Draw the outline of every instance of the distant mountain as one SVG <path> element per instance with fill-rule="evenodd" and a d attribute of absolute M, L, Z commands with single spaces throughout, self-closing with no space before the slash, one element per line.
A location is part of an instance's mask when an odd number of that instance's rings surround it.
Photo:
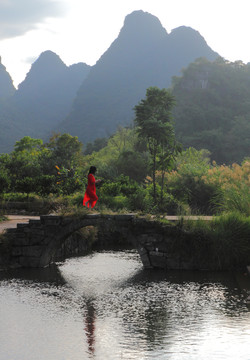
<path fill-rule="evenodd" d="M 31 126 L 37 135 L 41 134 L 40 137 L 58 123 L 64 119 L 70 110 L 73 101 L 76 96 L 77 91 L 90 70 L 90 66 L 83 63 L 76 64 L 68 67 L 64 63 L 59 56 L 51 51 L 44 51 L 39 57 L 32 66 L 24 81 L 19 86 L 13 97 L 13 105 L 17 111 L 24 114 L 25 118 L 25 124 Z"/>
<path fill-rule="evenodd" d="M 22 136 L 22 132 L 19 128 L 15 121 L 15 118 L 12 107 L 8 103 L 9 99 L 12 97 L 16 90 L 13 84 L 12 78 L 6 70 L 5 66 L 1 62 L 1 56 L 0 59 L 0 152 L 7 152 L 11 150 L 13 142 L 13 138 L 18 139 Z"/>
<path fill-rule="evenodd" d="M 104 137 L 112 134 L 120 123 L 123 126 L 131 124 L 134 116 L 133 107 L 145 96 L 146 90 L 149 86 L 157 86 L 161 88 L 170 86 L 172 76 L 180 74 L 181 69 L 200 57 L 205 57 L 210 60 L 214 60 L 218 55 L 206 43 L 203 37 L 196 31 L 187 27 L 180 27 L 168 34 L 161 24 L 157 17 L 142 11 L 135 11 L 126 17 L 124 24 L 118 37 L 92 68 L 79 90 L 69 115 L 56 129 L 61 132 L 68 132 L 73 135 L 77 135 L 82 142 L 86 143 L 98 137 Z"/>
<path fill-rule="evenodd" d="M 82 63 L 67 67 L 57 55 L 51 51 L 44 51 L 32 66 L 24 81 L 20 85 L 16 91 L 9 76 L 0 63 L 0 92 L 2 88 L 4 100 L 0 102 L 0 152 L 10 151 L 17 140 L 26 135 L 36 138 L 46 138 L 52 131 L 76 135 L 84 144 L 99 137 L 105 137 L 113 134 L 119 125 L 126 126 L 131 124 L 134 116 L 133 107 L 145 96 L 146 90 L 149 86 L 157 86 L 161 88 L 170 86 L 172 76 L 179 75 L 182 68 L 187 66 L 197 58 L 204 57 L 212 61 L 219 56 L 206 43 L 203 37 L 196 31 L 187 27 L 180 27 L 168 34 L 161 24 L 157 17 L 142 11 L 135 11 L 126 17 L 119 35 L 95 65 L 91 67 Z M 5 80 L 1 81 L 1 71 Z"/>
<path fill-rule="evenodd" d="M 2 100 L 8 98 L 13 95 L 16 89 L 15 88 L 13 84 L 13 80 L 12 80 L 10 75 L 9 74 L 6 70 L 5 66 L 1 63 L 1 56 L 0 58 L 0 100 Z"/>
<path fill-rule="evenodd" d="M 16 141 L 22 137 L 27 135 L 36 138 L 45 138 L 54 129 L 56 125 L 66 117 L 69 112 L 78 89 L 88 73 L 91 67 L 83 63 L 74 64 L 68 67 L 63 62 L 60 57 L 51 51 L 45 51 L 39 57 L 32 66 L 24 81 L 19 85 L 18 90 L 10 86 L 12 82 L 11 78 L 8 79 L 8 73 L 4 73 L 4 66 L 0 64 L 0 94 L 3 93 L 5 98 L 9 95 L 7 100 L 0 102 L 0 152 L 8 152 L 12 150 Z M 5 79 L 5 84 L 1 79 Z"/>

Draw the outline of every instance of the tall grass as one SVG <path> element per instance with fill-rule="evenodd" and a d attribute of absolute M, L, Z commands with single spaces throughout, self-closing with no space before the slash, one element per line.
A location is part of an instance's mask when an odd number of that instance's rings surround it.
<path fill-rule="evenodd" d="M 243 215 L 238 212 L 230 212 L 214 218 L 212 221 L 202 221 L 202 220 L 184 223 L 184 227 L 192 237 L 192 243 L 198 256 L 205 256 L 211 267 L 211 269 L 216 269 L 220 270 L 225 269 L 232 269 L 246 266 L 250 264 L 250 218 Z"/>
<path fill-rule="evenodd" d="M 250 161 L 246 161 L 241 164 L 243 165 L 234 164 L 231 166 L 219 166 L 215 165 L 213 168 L 208 170 L 207 174 L 203 176 L 203 180 L 207 183 L 215 186 L 217 190 L 216 189 L 216 194 L 212 200 L 214 207 L 220 212 L 239 212 L 247 217 L 250 216 Z"/>
<path fill-rule="evenodd" d="M 250 216 L 250 190 L 248 184 L 241 184 L 241 187 L 230 187 L 228 186 L 219 190 L 218 190 L 217 194 L 212 201 L 216 208 L 221 212 L 238 212 L 246 216 Z"/>

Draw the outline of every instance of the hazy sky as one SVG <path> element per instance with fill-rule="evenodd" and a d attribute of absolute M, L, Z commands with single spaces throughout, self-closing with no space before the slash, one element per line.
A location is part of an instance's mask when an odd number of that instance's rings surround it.
<path fill-rule="evenodd" d="M 44 50 L 51 50 L 59 55 L 62 60 L 68 65 L 79 62 L 84 62 L 93 66 L 115 39 L 123 25 L 125 16 L 136 10 L 143 10 L 157 16 L 168 33 L 175 28 L 184 25 L 199 31 L 213 50 L 218 52 L 221 56 L 231 61 L 242 60 L 246 63 L 250 61 L 250 49 L 249 45 L 250 25 L 249 17 L 250 9 L 250 0 L 165 0 L 37 0 L 0 0 L 0 56 L 2 56 L 2 62 L 11 76 L 16 86 L 23 80 L 31 65 Z"/>

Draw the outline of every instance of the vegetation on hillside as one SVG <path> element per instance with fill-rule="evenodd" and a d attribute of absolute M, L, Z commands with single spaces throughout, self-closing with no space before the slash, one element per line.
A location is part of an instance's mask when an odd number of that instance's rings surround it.
<path fill-rule="evenodd" d="M 173 78 L 172 88 L 177 104 L 174 110 L 175 126 L 177 139 L 183 144 L 184 148 L 191 147 L 198 149 L 208 149 L 211 153 L 211 157 L 219 164 L 231 164 L 235 162 L 241 163 L 245 157 L 250 155 L 250 64 L 244 64 L 240 61 L 230 62 L 220 58 L 212 62 L 204 58 L 200 58 L 183 70 L 182 76 Z"/>

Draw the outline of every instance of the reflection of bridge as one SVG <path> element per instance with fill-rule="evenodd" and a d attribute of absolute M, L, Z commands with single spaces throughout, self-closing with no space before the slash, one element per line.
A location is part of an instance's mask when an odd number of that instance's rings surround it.
<path fill-rule="evenodd" d="M 79 216 L 41 216 L 39 220 L 31 220 L 25 224 L 18 224 L 16 229 L 9 229 L 6 233 L 7 253 L 9 265 L 15 265 L 25 267 L 44 267 L 54 262 L 57 258 L 58 251 L 64 247 L 68 237 L 78 230 L 85 227 L 93 226 L 97 229 L 96 242 L 100 249 L 104 249 L 113 245 L 126 244 L 132 246 L 137 249 L 141 257 L 144 267 L 158 267 L 175 269 L 184 268 L 195 268 L 204 267 L 204 260 L 202 266 L 198 264 L 195 255 L 189 247 L 189 241 L 185 238 L 186 247 L 183 247 L 183 237 L 185 234 L 178 225 L 166 224 L 143 217 L 139 217 L 133 214 L 114 215 L 88 214 Z M 1 247 L 0 249 L 0 260 L 1 258 Z"/>

